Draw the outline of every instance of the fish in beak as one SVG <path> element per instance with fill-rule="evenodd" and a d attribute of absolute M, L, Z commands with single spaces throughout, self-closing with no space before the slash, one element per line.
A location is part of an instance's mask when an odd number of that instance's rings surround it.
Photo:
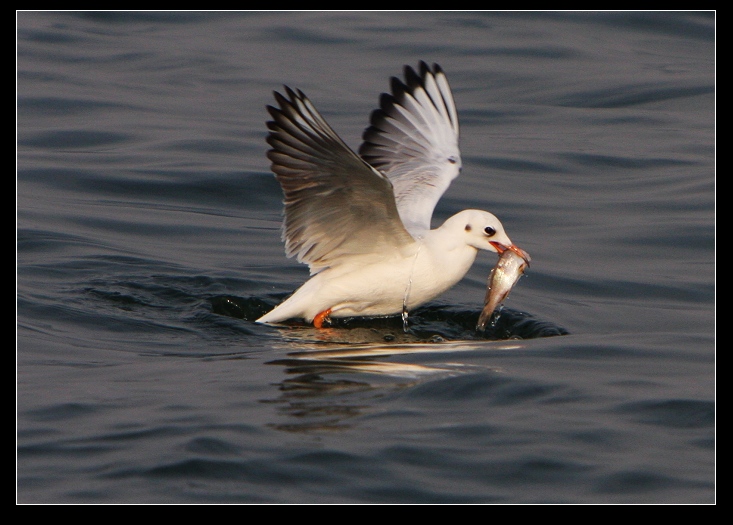
<path fill-rule="evenodd" d="M 490 242 L 496 249 L 500 256 L 496 265 L 491 271 L 488 278 L 487 289 L 483 308 L 478 321 L 477 330 L 481 331 L 485 330 L 486 325 L 499 305 L 505 300 L 516 283 L 530 264 L 531 259 L 528 253 L 515 245 L 506 246 L 496 242 Z"/>

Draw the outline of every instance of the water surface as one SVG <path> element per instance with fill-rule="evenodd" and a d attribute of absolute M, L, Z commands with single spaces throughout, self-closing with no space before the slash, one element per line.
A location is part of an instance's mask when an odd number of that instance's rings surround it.
<path fill-rule="evenodd" d="M 17 178 L 16 182 L 17 310 L 17 502 L 36 503 L 714 503 L 715 492 L 715 13 L 313 12 L 171 13 L 17 12 Z M 410 330 L 403 332 L 401 319 L 344 322 L 330 329 L 261 326 L 251 322 L 306 281 L 307 268 L 285 258 L 279 232 L 282 195 L 266 160 L 266 106 L 283 83 L 303 90 L 353 149 L 392 76 L 421 60 L 439 63 L 449 76 L 459 110 L 464 169 L 436 208 L 435 225 L 464 208 L 486 209 L 499 216 L 512 239 L 532 255 L 532 266 L 512 292 L 496 327 L 482 335 L 474 329 L 494 257 L 482 253 L 464 280 L 436 301 L 410 313 Z"/>

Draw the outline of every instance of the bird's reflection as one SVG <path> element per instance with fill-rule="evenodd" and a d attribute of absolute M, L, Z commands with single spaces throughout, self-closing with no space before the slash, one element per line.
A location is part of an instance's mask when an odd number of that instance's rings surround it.
<path fill-rule="evenodd" d="M 281 393 L 278 398 L 265 402 L 279 404 L 279 413 L 287 417 L 285 422 L 271 424 L 276 429 L 291 432 L 313 432 L 346 430 L 351 427 L 353 419 L 374 410 L 375 402 L 389 393 L 409 388 L 426 380 L 465 373 L 479 369 L 485 371 L 488 367 L 455 362 L 442 362 L 428 364 L 407 362 L 407 356 L 430 353 L 441 354 L 473 350 L 479 346 L 486 349 L 486 342 L 473 341 L 451 342 L 440 340 L 433 342 L 415 342 L 415 334 L 397 332 L 393 335 L 379 330 L 357 328 L 352 330 L 334 329 L 319 330 L 306 327 L 285 327 L 281 329 L 283 345 L 287 350 L 286 357 L 268 362 L 272 365 L 283 366 L 287 377 L 278 386 Z M 521 342 L 516 341 L 496 343 L 496 349 L 520 348 Z M 365 338 L 384 340 L 394 338 L 390 343 L 364 343 Z"/>

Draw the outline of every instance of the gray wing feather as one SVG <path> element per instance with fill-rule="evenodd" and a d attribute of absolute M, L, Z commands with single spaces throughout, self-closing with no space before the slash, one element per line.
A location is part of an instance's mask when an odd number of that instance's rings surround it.
<path fill-rule="evenodd" d="M 407 65 L 404 70 L 405 82 L 393 77 L 391 81 L 391 94 L 383 93 L 380 99 L 380 107 L 371 114 L 370 125 L 365 131 L 359 153 L 363 159 L 386 175 L 394 185 L 395 197 L 401 219 L 412 235 L 418 236 L 429 230 L 433 211 L 440 198 L 460 171 L 461 165 L 460 150 L 458 145 L 459 131 L 458 119 L 454 101 L 447 79 L 442 69 L 436 64 L 430 67 L 424 62 L 420 62 L 418 73 Z"/>
<path fill-rule="evenodd" d="M 271 162 L 271 168 L 282 188 L 284 195 L 283 238 L 287 257 L 297 256 L 297 260 L 309 264 L 312 273 L 339 264 L 349 257 L 382 257 L 386 249 L 401 249 L 415 241 L 401 222 L 397 208 L 392 183 L 385 176 L 364 161 L 341 140 L 302 92 L 285 87 L 286 97 L 275 91 L 274 96 L 279 107 L 266 106 L 272 118 L 267 124 L 270 131 L 267 140 L 272 149 L 266 153 Z"/>

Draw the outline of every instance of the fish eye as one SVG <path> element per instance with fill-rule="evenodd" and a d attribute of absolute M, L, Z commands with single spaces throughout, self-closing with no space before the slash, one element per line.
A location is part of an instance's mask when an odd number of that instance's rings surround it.
<path fill-rule="evenodd" d="M 486 226 L 488 227 L 485 227 L 484 231 L 487 236 L 490 237 L 494 236 L 496 233 L 496 229 L 490 226 Z"/>

